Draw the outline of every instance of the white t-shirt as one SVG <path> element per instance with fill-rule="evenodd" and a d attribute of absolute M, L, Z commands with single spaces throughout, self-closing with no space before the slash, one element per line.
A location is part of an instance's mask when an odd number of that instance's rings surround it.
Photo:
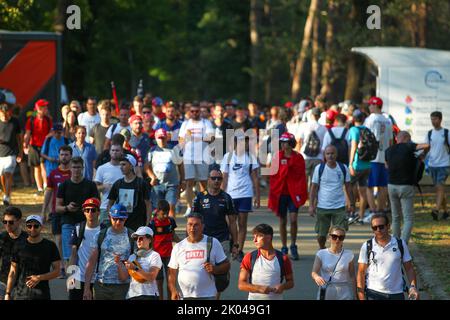
<path fill-rule="evenodd" d="M 247 153 L 238 157 L 234 151 L 228 165 L 229 153 L 225 154 L 221 164 L 221 171 L 228 173 L 228 180 L 226 192 L 234 199 L 245 198 L 250 198 L 254 196 L 253 191 L 253 186 L 251 177 L 250 172 L 250 165 L 252 170 L 259 168 L 259 164 L 254 156 Z"/>
<path fill-rule="evenodd" d="M 256 260 L 253 267 L 252 278 L 252 284 L 257 285 L 273 287 L 280 284 L 281 273 L 280 264 L 276 256 L 271 260 L 266 259 L 261 253 Z M 248 296 L 248 300 L 283 300 L 283 294 L 278 294 L 271 292 L 268 294 L 254 293 L 250 292 Z"/>
<path fill-rule="evenodd" d="M 340 139 L 342 135 L 345 128 L 346 127 L 334 127 L 330 129 L 334 135 L 336 139 Z M 332 143 L 332 139 L 328 131 L 328 129 L 325 135 L 322 146 L 322 150 L 325 150 L 327 146 L 331 144 Z M 345 137 L 345 141 L 348 143 L 349 130 L 347 130 Z"/>
<path fill-rule="evenodd" d="M 130 287 L 127 293 L 126 299 L 144 295 L 151 296 L 159 296 L 159 293 L 156 280 L 152 281 L 147 281 L 143 283 L 140 283 L 131 277 Z M 155 268 L 161 269 L 162 265 L 162 261 L 159 254 L 153 250 L 149 250 L 144 256 L 137 258 L 135 254 L 131 255 L 128 260 L 131 262 L 137 260 L 137 261 L 145 272 L 149 272 L 152 267 L 157 267 Z"/>
<path fill-rule="evenodd" d="M 92 129 L 96 124 L 101 122 L 101 118 L 97 112 L 94 116 L 90 115 L 87 111 L 78 115 L 78 124 L 81 126 L 85 126 L 86 128 L 86 137 L 85 141 L 90 143 L 89 139 L 90 137 L 90 133 Z"/>
<path fill-rule="evenodd" d="M 296 140 L 300 139 L 299 138 L 302 125 L 302 122 L 300 121 L 292 121 L 292 120 L 286 123 L 287 131 L 295 136 Z"/>
<path fill-rule="evenodd" d="M 431 142 L 429 141 L 428 136 L 428 131 L 424 141 L 430 144 L 430 150 L 428 154 L 428 165 L 431 167 L 446 167 L 450 166 L 450 155 L 445 144 L 444 129 L 442 128 L 439 130 L 433 129 L 431 135 Z M 450 143 L 450 131 L 449 129 L 448 140 Z"/>
<path fill-rule="evenodd" d="M 376 138 L 379 143 L 379 150 L 375 159 L 370 162 L 379 163 L 385 163 L 385 152 L 389 147 L 390 142 L 393 138 L 393 134 L 392 123 L 389 118 L 387 118 L 382 114 L 377 114 L 373 113 L 365 120 L 364 125 L 372 131 Z"/>
<path fill-rule="evenodd" d="M 331 168 L 326 164 L 322 175 L 319 187 L 318 196 L 318 202 L 317 207 L 323 209 L 337 209 L 341 208 L 345 206 L 345 196 L 343 187 L 344 185 L 344 176 L 342 170 L 337 163 L 335 168 Z M 312 183 L 319 184 L 319 173 L 320 165 L 316 165 L 312 179 Z M 350 174 L 347 166 L 344 165 L 346 171 L 345 178 L 345 182 L 350 182 Z"/>
<path fill-rule="evenodd" d="M 183 151 L 184 152 L 183 157 L 185 163 L 200 163 L 203 161 L 209 161 L 209 157 L 205 155 L 205 151 L 208 147 L 208 143 L 202 140 L 209 140 L 213 136 L 215 132 L 211 123 L 209 120 L 201 119 L 197 121 L 190 119 L 187 121 L 183 122 L 179 132 L 179 137 L 184 139 L 185 143 Z"/>
<path fill-rule="evenodd" d="M 113 135 L 116 134 L 120 133 L 122 129 L 128 129 L 131 135 L 131 127 L 128 125 L 123 127 L 119 122 L 116 126 L 115 124 L 110 125 L 106 134 L 105 137 L 111 140 Z M 114 132 L 113 130 L 114 128 Z"/>
<path fill-rule="evenodd" d="M 354 253 L 350 250 L 344 250 L 342 256 L 339 261 L 338 260 L 341 253 L 334 254 L 327 248 L 318 251 L 316 255 L 321 261 L 321 265 L 320 276 L 327 282 L 332 274 L 333 275 L 331 281 L 333 283 L 349 283 L 350 281 L 349 264 L 354 260 Z M 333 270 L 337 262 L 338 262 L 336 268 L 333 274 Z"/>
<path fill-rule="evenodd" d="M 120 167 L 120 165 L 114 166 L 109 162 L 98 167 L 95 176 L 94 181 L 103 184 L 107 184 L 112 186 L 116 181 L 123 177 Z M 110 187 L 109 189 L 105 189 L 102 193 L 102 200 L 100 208 L 102 209 L 106 209 L 108 204 L 108 196 L 110 191 Z"/>
<path fill-rule="evenodd" d="M 215 297 L 217 292 L 213 275 L 206 272 L 203 265 L 206 261 L 207 257 L 207 238 L 205 235 L 199 243 L 190 243 L 187 238 L 176 244 L 173 248 L 169 264 L 169 268 L 178 269 L 178 281 L 183 297 Z M 217 239 L 213 238 L 212 246 L 210 256 L 210 262 L 213 264 L 218 264 L 222 262 L 227 258 L 220 243 Z"/>
<path fill-rule="evenodd" d="M 401 268 L 404 262 L 412 261 L 408 247 L 405 241 L 401 240 L 403 244 L 404 252 L 403 260 L 401 263 L 401 253 L 398 247 L 397 241 L 395 237 L 391 237 L 391 240 L 384 248 L 377 244 L 374 237 L 372 240 L 372 245 L 373 257 L 370 257 L 371 261 L 368 263 L 367 254 L 367 244 L 365 241 L 361 247 L 358 263 L 369 264 L 366 274 L 368 274 L 367 281 L 367 288 L 376 291 L 389 294 L 397 294 L 403 292 L 403 281 Z"/>
<path fill-rule="evenodd" d="M 95 228 L 90 228 L 86 225 L 84 233 L 84 240 L 82 241 L 77 254 L 78 260 L 77 265 L 80 271 L 75 273 L 75 278 L 77 281 L 84 282 L 85 280 L 85 271 L 87 263 L 90 257 L 92 251 L 92 247 L 96 245 L 94 242 L 95 235 L 100 231 L 100 225 Z M 91 283 L 94 283 L 96 278 L 95 269 L 94 270 L 94 274 L 92 277 Z M 77 224 L 76 229 L 77 238 L 79 236 L 79 232 L 80 226 Z"/>
<path fill-rule="evenodd" d="M 309 137 L 313 131 L 315 131 L 321 142 L 321 146 L 323 145 L 324 137 L 327 131 L 326 127 L 322 125 L 321 125 L 316 121 L 311 120 L 307 122 L 302 124 L 301 127 L 299 135 L 299 139 L 302 139 L 302 142 L 301 153 L 305 160 L 317 159 L 322 160 L 324 155 L 320 151 L 318 155 L 314 157 L 310 157 L 304 154 L 304 151 Z"/>

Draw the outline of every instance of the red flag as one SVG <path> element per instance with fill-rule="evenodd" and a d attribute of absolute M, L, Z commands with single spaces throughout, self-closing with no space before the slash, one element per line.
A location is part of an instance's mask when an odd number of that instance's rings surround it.
<path fill-rule="evenodd" d="M 113 98 L 116 106 L 115 111 L 116 111 L 116 115 L 119 115 L 120 112 L 119 107 L 119 103 L 116 92 L 116 88 L 113 81 L 111 83 Z"/>

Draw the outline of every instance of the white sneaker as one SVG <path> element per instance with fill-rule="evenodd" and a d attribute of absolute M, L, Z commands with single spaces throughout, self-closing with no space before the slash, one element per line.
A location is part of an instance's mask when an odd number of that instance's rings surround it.
<path fill-rule="evenodd" d="M 184 217 L 187 217 L 191 212 L 191 208 L 189 207 L 188 207 L 184 215 Z"/>
<path fill-rule="evenodd" d="M 11 202 L 10 204 L 10 197 L 9 197 L 5 195 L 3 197 L 3 204 L 6 206 L 10 206 Z"/>

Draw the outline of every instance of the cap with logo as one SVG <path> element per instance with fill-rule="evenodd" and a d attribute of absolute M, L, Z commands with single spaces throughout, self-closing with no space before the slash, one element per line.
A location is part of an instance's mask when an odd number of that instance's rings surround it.
<path fill-rule="evenodd" d="M 135 121 L 139 121 L 142 122 L 143 120 L 143 118 L 139 115 L 135 115 L 137 114 L 133 115 L 129 118 L 129 124 L 131 124 Z"/>
<path fill-rule="evenodd" d="M 49 102 L 47 100 L 43 99 L 39 99 L 35 104 L 35 109 L 39 108 L 40 107 L 45 107 L 49 105 Z"/>
<path fill-rule="evenodd" d="M 157 139 L 162 138 L 166 138 L 167 136 L 167 131 L 165 129 L 161 128 L 159 129 L 155 132 L 155 138 Z"/>
<path fill-rule="evenodd" d="M 128 215 L 127 210 L 125 206 L 119 203 L 114 205 L 113 205 L 110 210 L 109 213 L 112 218 L 128 218 Z"/>
<path fill-rule="evenodd" d="M 375 97 L 371 97 L 368 102 L 368 105 L 376 105 L 380 107 L 381 107 L 383 106 L 383 102 L 381 98 L 374 96 Z"/>
<path fill-rule="evenodd" d="M 85 201 L 82 205 L 82 209 L 87 208 L 99 208 L 100 206 L 100 200 L 96 198 L 90 198 L 86 200 Z"/>
<path fill-rule="evenodd" d="M 27 217 L 25 222 L 27 223 L 31 221 L 35 221 L 39 223 L 41 225 L 43 225 L 43 221 L 41 216 L 37 215 L 31 215 Z"/>
<path fill-rule="evenodd" d="M 295 136 L 292 134 L 288 132 L 286 132 L 282 134 L 279 140 L 282 141 L 286 142 L 294 140 L 295 142 Z"/>

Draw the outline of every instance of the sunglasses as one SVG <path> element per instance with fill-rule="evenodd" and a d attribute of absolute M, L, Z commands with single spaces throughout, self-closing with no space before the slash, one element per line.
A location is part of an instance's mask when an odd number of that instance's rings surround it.
<path fill-rule="evenodd" d="M 223 180 L 223 177 L 210 177 L 211 180 L 215 181 L 219 181 Z"/>
<path fill-rule="evenodd" d="M 335 241 L 339 239 L 341 241 L 343 241 L 345 239 L 345 235 L 342 235 L 330 234 L 331 239 Z"/>
<path fill-rule="evenodd" d="M 41 225 L 37 224 L 27 224 L 26 227 L 31 230 L 32 229 L 38 229 L 42 226 Z"/>
<path fill-rule="evenodd" d="M 381 231 L 385 229 L 385 225 L 378 225 L 376 226 L 371 226 L 371 227 L 373 231 L 377 231 L 377 230 Z"/>
<path fill-rule="evenodd" d="M 8 225 L 12 225 L 16 222 L 13 220 L 3 220 L 3 224 L 5 225 L 10 224 Z"/>
<path fill-rule="evenodd" d="M 114 221 L 118 221 L 122 222 L 126 220 L 126 218 L 116 218 L 112 217 L 113 222 Z"/>
<path fill-rule="evenodd" d="M 92 213 L 98 212 L 97 211 L 97 209 L 95 208 L 86 208 L 82 210 L 85 212 Z"/>

